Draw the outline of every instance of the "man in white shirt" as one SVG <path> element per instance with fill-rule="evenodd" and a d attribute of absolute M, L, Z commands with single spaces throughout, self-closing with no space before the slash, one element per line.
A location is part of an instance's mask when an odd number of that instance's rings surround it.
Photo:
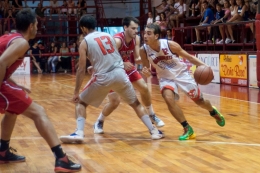
<path fill-rule="evenodd" d="M 147 25 L 148 25 L 152 23 L 153 23 L 153 19 L 152 12 L 148 12 L 148 17 L 146 26 Z"/>
<path fill-rule="evenodd" d="M 186 4 L 182 1 L 184 0 L 179 0 L 174 4 L 174 8 L 172 9 L 173 13 L 170 17 L 170 26 L 173 27 L 179 27 L 179 20 L 184 18 L 185 17 L 186 9 Z M 175 22 L 176 20 L 176 24 L 175 26 Z"/>

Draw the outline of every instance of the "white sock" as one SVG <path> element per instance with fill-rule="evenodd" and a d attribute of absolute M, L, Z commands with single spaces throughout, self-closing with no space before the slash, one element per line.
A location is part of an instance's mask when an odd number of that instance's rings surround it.
<path fill-rule="evenodd" d="M 98 118 L 98 121 L 104 121 L 106 117 L 106 116 L 103 115 L 102 112 L 101 112 Z"/>
<path fill-rule="evenodd" d="M 85 131 L 84 130 L 84 128 L 86 119 L 82 117 L 78 117 L 77 120 L 77 130 Z"/>
<path fill-rule="evenodd" d="M 150 132 L 154 127 L 149 116 L 147 115 L 143 115 L 141 118 L 141 119 L 146 126 L 149 130 Z"/>
<path fill-rule="evenodd" d="M 148 111 L 149 115 L 154 115 L 155 114 L 153 108 L 151 104 L 150 106 L 146 107 L 147 111 Z"/>

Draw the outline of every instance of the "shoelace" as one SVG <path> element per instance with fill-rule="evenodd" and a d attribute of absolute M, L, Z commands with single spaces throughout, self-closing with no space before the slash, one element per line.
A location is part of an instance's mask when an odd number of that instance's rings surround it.
<path fill-rule="evenodd" d="M 156 122 L 158 123 L 160 120 L 156 115 L 152 115 L 152 119 Z"/>
<path fill-rule="evenodd" d="M 16 152 L 17 152 L 17 150 L 11 147 L 9 147 L 10 154 L 11 153 Z M 12 151 L 13 152 L 11 152 L 11 151 Z"/>

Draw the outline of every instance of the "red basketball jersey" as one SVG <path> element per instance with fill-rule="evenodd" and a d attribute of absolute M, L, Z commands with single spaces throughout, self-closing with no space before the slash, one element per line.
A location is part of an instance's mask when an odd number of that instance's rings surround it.
<path fill-rule="evenodd" d="M 23 36 L 19 33 L 15 33 L 11 34 L 6 34 L 0 37 L 0 57 L 4 52 L 10 45 L 12 41 L 18 38 L 22 38 Z M 23 61 L 24 57 L 20 57 L 22 58 L 17 59 L 11 66 L 6 69 L 6 73 L 4 79 L 5 80 L 7 80 L 12 74 L 21 64 Z"/>

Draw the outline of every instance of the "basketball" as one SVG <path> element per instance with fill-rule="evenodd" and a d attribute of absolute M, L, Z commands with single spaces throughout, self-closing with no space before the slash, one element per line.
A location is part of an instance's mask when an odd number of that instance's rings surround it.
<path fill-rule="evenodd" d="M 213 79 L 214 77 L 213 72 L 211 68 L 212 67 L 202 65 L 200 66 L 198 66 L 195 71 L 194 74 L 194 78 L 197 83 L 201 85 L 206 85 L 210 83 Z"/>

